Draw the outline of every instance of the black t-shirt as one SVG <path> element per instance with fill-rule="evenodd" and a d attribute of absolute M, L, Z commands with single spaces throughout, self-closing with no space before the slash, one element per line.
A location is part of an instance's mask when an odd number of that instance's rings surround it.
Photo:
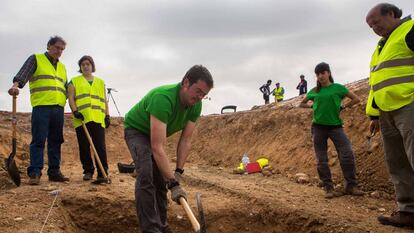
<path fill-rule="evenodd" d="M 407 34 L 405 39 L 408 46 L 413 52 L 414 50 L 414 25 L 413 27 L 408 34 Z"/>

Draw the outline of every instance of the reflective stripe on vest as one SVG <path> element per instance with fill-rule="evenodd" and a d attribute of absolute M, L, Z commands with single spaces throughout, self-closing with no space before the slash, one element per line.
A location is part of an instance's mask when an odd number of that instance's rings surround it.
<path fill-rule="evenodd" d="M 388 61 L 384 61 L 384 62 L 376 66 L 374 66 L 371 68 L 371 72 L 375 72 L 380 70 L 384 68 L 395 67 L 400 66 L 404 66 L 409 65 L 414 66 L 414 58 L 406 58 L 402 59 L 397 59 Z"/>
<path fill-rule="evenodd" d="M 105 102 L 105 99 L 100 97 L 96 95 L 86 94 L 83 94 L 75 96 L 75 99 L 80 99 L 86 97 L 88 97 L 96 99 L 102 101 L 100 102 Z"/>
<path fill-rule="evenodd" d="M 393 111 L 413 102 L 414 100 L 414 52 L 409 49 L 406 43 L 405 38 L 408 32 L 413 28 L 414 22 L 413 20 L 409 20 L 398 26 L 390 35 L 380 53 L 379 52 L 379 47 L 375 50 L 371 60 L 370 69 L 371 71 L 369 80 L 371 88 L 369 99 L 368 98 L 366 109 L 367 114 L 370 115 L 369 112 L 373 112 L 372 107 L 373 100 L 379 108 L 384 111 Z"/>
<path fill-rule="evenodd" d="M 86 104 L 79 106 L 77 108 L 78 111 L 84 110 L 82 109 L 90 108 L 94 109 L 99 110 L 104 113 L 105 113 L 105 109 L 100 106 L 96 105 Z"/>
<path fill-rule="evenodd" d="M 46 105 L 58 105 L 64 107 L 66 103 L 66 82 L 67 82 L 65 66 L 60 62 L 58 62 L 55 69 L 45 54 L 36 54 L 35 57 L 36 57 L 37 67 L 35 71 L 29 81 L 29 86 L 31 97 L 31 103 L 33 107 L 37 106 Z"/>
<path fill-rule="evenodd" d="M 39 80 L 44 79 L 48 79 L 57 80 L 61 82 L 65 85 L 66 83 L 66 81 L 61 78 L 57 77 L 55 77 L 47 75 L 40 75 L 36 77 L 32 77 L 31 81 L 33 82 Z"/>
<path fill-rule="evenodd" d="M 84 117 L 84 122 L 87 123 L 92 121 L 100 124 L 104 129 L 105 125 L 104 119 L 106 111 L 105 88 L 104 81 L 95 76 L 91 85 L 86 78 L 82 75 L 79 76 L 75 77 L 71 81 L 75 89 L 76 96 L 75 97 L 75 103 L 78 111 L 81 112 Z M 78 119 L 74 118 L 73 123 L 74 127 L 76 128 L 82 125 L 82 121 Z"/>

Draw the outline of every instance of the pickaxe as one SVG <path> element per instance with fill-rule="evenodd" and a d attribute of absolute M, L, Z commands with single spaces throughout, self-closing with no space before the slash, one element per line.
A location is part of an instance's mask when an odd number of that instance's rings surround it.
<path fill-rule="evenodd" d="M 200 193 L 196 193 L 196 199 L 199 217 L 198 221 L 192 211 L 185 198 L 181 197 L 179 198 L 180 203 L 183 207 L 186 213 L 189 218 L 195 233 L 206 233 L 206 226 L 203 209 L 201 201 L 201 195 Z"/>

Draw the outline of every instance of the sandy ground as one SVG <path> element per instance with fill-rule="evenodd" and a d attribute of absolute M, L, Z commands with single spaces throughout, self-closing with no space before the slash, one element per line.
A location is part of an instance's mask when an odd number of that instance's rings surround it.
<path fill-rule="evenodd" d="M 371 147 L 367 147 L 366 138 L 368 121 L 364 115 L 364 103 L 342 113 L 346 131 L 353 144 L 360 186 L 366 193 L 364 197 L 343 196 L 329 200 L 325 199 L 317 177 L 310 133 L 311 112 L 307 109 L 296 109 L 300 97 L 285 101 L 278 105 L 259 106 L 250 111 L 238 112 L 230 114 L 205 116 L 200 119 L 195 134 L 189 163 L 185 166 L 185 182 L 183 186 L 189 194 L 189 204 L 197 215 L 195 197 L 196 192 L 201 193 L 208 232 L 396 232 L 414 232 L 409 229 L 401 229 L 377 224 L 376 217 L 381 214 L 389 214 L 396 208 L 393 189 L 383 159 L 383 153 L 379 134 L 375 136 Z M 62 184 L 47 181 L 47 176 L 43 176 L 39 186 L 28 186 L 25 172 L 28 164 L 28 146 L 30 142 L 30 113 L 18 113 L 17 160 L 22 177 L 22 185 L 16 188 L 7 176 L 2 159 L 0 165 L 0 232 L 41 232 L 70 232 L 138 232 L 139 223 L 136 216 L 134 200 L 134 178 L 127 174 L 118 173 L 116 162 L 127 163 L 131 160 L 123 139 L 122 118 L 112 118 L 113 125 L 107 130 L 107 148 L 112 184 L 94 185 L 82 180 L 82 172 L 78 156 L 76 137 L 68 115 L 65 124 L 65 142 L 62 149 L 62 172 L 71 178 L 71 182 Z M 272 168 L 266 174 L 259 173 L 244 175 L 232 174 L 233 168 L 237 166 L 246 151 L 252 161 L 262 157 L 268 158 Z M 174 232 L 192 232 L 189 220 L 181 206 L 170 201 L 168 220 Z M 7 157 L 11 149 L 10 112 L 0 112 L 0 158 Z M 341 191 L 343 181 L 335 149 L 330 145 L 330 163 L 336 188 Z M 348 85 L 364 100 L 367 89 L 365 80 Z M 168 140 L 168 149 L 173 169 L 175 145 L 180 135 L 176 135 Z M 304 183 L 297 183 L 296 173 L 305 173 L 308 178 Z M 60 190 L 58 196 L 50 194 L 55 190 Z"/>

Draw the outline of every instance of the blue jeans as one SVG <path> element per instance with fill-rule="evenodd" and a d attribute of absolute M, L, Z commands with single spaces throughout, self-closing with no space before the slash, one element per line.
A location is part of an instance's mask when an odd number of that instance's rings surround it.
<path fill-rule="evenodd" d="M 48 154 L 48 176 L 57 176 L 60 172 L 61 150 L 61 145 L 64 141 L 63 136 L 64 112 L 64 108 L 60 106 L 55 105 L 53 106 L 39 106 L 33 107 L 32 116 L 32 125 L 31 129 L 32 133 L 32 140 L 30 146 L 30 165 L 27 170 L 29 176 L 40 175 L 43 168 L 44 160 L 44 151 L 46 139 L 48 140 L 47 146 Z"/>

